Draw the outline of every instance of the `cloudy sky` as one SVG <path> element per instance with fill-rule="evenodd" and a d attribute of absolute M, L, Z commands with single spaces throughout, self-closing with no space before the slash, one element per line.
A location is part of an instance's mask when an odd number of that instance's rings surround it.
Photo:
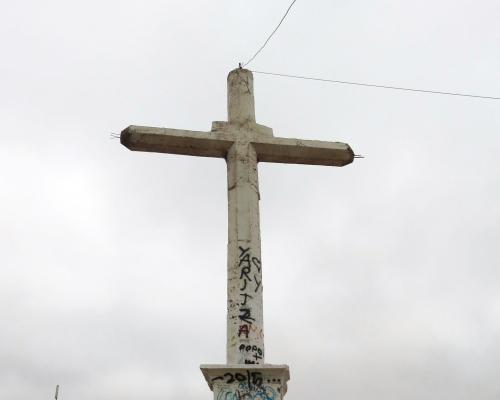
<path fill-rule="evenodd" d="M 130 152 L 109 136 L 132 124 L 208 131 L 212 120 L 226 120 L 226 74 L 254 53 L 281 17 L 289 1 L 103 1 L 3 1 L 0 17 L 0 118 L 1 124 L 0 173 L 0 399 L 52 399 L 56 383 L 61 385 L 60 400 L 211 399 L 211 394 L 198 368 L 200 364 L 225 362 L 225 297 L 227 224 L 226 173 L 224 160 Z M 500 388 L 500 101 L 408 93 L 254 75 L 257 121 L 273 128 L 275 136 L 346 142 L 366 158 L 344 168 L 260 164 L 262 249 L 267 362 L 290 365 L 289 400 L 312 398 L 392 400 L 499 400 Z M 298 1 L 275 37 L 251 65 L 250 69 L 373 83 L 500 96 L 500 3 L 496 0 L 425 0 L 325 1 Z"/>

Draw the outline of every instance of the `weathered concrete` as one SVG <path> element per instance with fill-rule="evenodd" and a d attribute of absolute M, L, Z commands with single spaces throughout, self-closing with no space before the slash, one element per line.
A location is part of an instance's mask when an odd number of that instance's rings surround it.
<path fill-rule="evenodd" d="M 121 132 L 121 143 L 132 150 L 225 158 L 227 163 L 228 199 L 228 247 L 227 324 L 227 366 L 201 366 L 216 400 L 257 399 L 281 399 L 286 392 L 286 383 L 289 378 L 288 367 L 265 364 L 262 287 L 262 270 L 259 221 L 259 191 L 257 167 L 258 162 L 271 162 L 342 166 L 353 162 L 354 154 L 348 145 L 343 143 L 281 138 L 275 138 L 271 128 L 255 123 L 253 80 L 251 72 L 244 69 L 235 69 L 228 76 L 228 121 L 214 121 L 210 132 L 199 132 L 162 128 L 130 126 Z"/>
<path fill-rule="evenodd" d="M 253 85 L 253 76 L 250 71 L 242 69 L 235 69 L 229 73 L 227 78 L 228 108 L 228 120 L 231 125 L 247 125 L 255 122 L 255 111 Z"/>
<path fill-rule="evenodd" d="M 191 131 L 174 129 L 137 126 L 129 126 L 121 132 L 121 143 L 131 150 L 210 157 L 227 158 L 229 150 L 236 141 L 246 140 L 255 148 L 258 162 L 288 163 L 333 166 L 343 166 L 352 162 L 354 154 L 349 145 L 338 142 L 331 142 L 285 138 L 277 138 L 272 136 L 272 129 L 258 124 L 248 124 L 244 127 L 236 126 L 220 121 L 213 121 L 211 132 Z"/>
<path fill-rule="evenodd" d="M 287 383 L 289 379 L 289 370 L 288 365 L 202 365 L 200 367 L 207 382 L 214 395 L 214 400 L 238 400 L 242 399 L 255 400 L 282 400 L 287 391 Z"/>

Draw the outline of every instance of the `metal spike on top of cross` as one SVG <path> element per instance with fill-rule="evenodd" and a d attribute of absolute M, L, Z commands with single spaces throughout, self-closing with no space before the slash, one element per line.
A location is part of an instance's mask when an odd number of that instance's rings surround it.
<path fill-rule="evenodd" d="M 202 370 L 216 400 L 228 394 L 241 397 L 245 392 L 254 397 L 280 399 L 285 395 L 288 376 L 288 366 L 265 364 L 262 290 L 262 270 L 259 219 L 259 192 L 257 164 L 263 162 L 306 164 L 333 166 L 344 166 L 354 161 L 354 154 L 349 145 L 343 143 L 273 137 L 273 129 L 256 123 L 255 116 L 253 77 L 251 71 L 239 67 L 229 73 L 227 80 L 228 98 L 228 121 L 214 121 L 210 132 L 204 132 L 140 126 L 129 126 L 121 132 L 120 142 L 130 150 L 224 158 L 227 164 L 228 199 L 227 330 L 227 365 L 202 365 Z"/>

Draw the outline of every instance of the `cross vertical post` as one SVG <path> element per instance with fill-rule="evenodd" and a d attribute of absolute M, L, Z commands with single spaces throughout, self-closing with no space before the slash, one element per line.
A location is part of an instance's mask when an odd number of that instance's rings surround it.
<path fill-rule="evenodd" d="M 264 344 L 261 257 L 259 214 L 259 192 L 256 151 L 244 134 L 240 135 L 229 150 L 227 156 L 228 204 L 228 268 L 227 305 L 228 309 L 227 320 L 227 364 L 264 364 Z M 228 75 L 228 123 L 244 127 L 255 123 L 253 87 L 252 77 L 241 70 L 236 70 Z"/>

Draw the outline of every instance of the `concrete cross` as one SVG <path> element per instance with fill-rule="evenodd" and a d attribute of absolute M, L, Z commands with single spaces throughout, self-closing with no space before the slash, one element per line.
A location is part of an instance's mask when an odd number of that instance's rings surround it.
<path fill-rule="evenodd" d="M 130 126 L 121 132 L 121 143 L 131 150 L 224 158 L 227 164 L 228 198 L 228 262 L 227 307 L 227 365 L 203 365 L 202 370 L 216 398 L 244 398 L 248 397 L 280 399 L 285 395 L 288 376 L 288 366 L 265 365 L 262 290 L 262 270 L 259 219 L 259 191 L 257 167 L 258 162 L 267 162 L 343 166 L 352 162 L 355 155 L 349 146 L 343 143 L 283 138 L 274 138 L 272 129 L 256 123 L 254 104 L 253 77 L 251 71 L 239 67 L 228 74 L 228 122 L 214 121 L 210 132 L 202 132 L 138 126 Z"/>

